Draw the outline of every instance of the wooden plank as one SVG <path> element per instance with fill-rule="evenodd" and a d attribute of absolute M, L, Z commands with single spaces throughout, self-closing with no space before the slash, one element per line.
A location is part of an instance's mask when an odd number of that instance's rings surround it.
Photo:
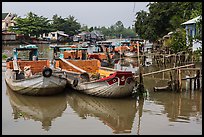
<path fill-rule="evenodd" d="M 13 60 L 13 65 L 14 71 L 18 71 L 19 69 L 17 62 L 17 60 Z"/>

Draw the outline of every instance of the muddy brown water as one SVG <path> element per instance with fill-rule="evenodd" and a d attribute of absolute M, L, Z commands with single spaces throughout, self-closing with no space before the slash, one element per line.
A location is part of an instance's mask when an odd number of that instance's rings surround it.
<path fill-rule="evenodd" d="M 47 97 L 36 97 L 21 95 L 15 93 L 9 89 L 5 83 L 5 68 L 2 68 L 2 134 L 5 135 L 79 135 L 119 135 L 117 134 L 128 135 L 202 135 L 202 89 L 198 90 L 193 90 L 185 89 L 185 82 L 181 83 L 184 87 L 183 91 L 180 93 L 176 93 L 171 91 L 153 92 L 153 86 L 165 86 L 169 77 L 169 73 L 162 73 L 152 76 L 144 77 L 145 88 L 148 92 L 148 95 L 143 100 L 139 100 L 130 97 L 119 99 L 111 99 L 95 97 L 72 91 L 71 89 L 66 89 L 64 93 Z M 47 48 L 45 54 L 46 56 L 50 56 L 48 45 L 41 45 L 42 47 Z M 7 50 L 12 47 L 3 47 L 3 50 Z M 155 68 L 148 68 L 150 71 Z"/>

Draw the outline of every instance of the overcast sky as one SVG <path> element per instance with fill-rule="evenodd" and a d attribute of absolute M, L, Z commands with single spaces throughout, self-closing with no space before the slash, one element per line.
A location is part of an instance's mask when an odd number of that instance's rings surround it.
<path fill-rule="evenodd" d="M 104 26 L 109 27 L 114 24 L 118 21 L 122 21 L 123 25 L 127 27 L 134 25 L 135 13 L 141 10 L 143 10 L 147 11 L 149 9 L 146 7 L 149 2 L 2 2 L 2 12 L 5 13 L 12 12 L 10 13 L 15 13 L 19 16 L 24 17 L 26 16 L 28 12 L 32 12 L 38 15 L 39 16 L 47 17 L 48 19 L 52 19 L 52 17 L 55 13 L 63 18 L 67 17 L 70 15 L 74 16 L 81 25 L 87 25 L 90 27 L 95 26 L 100 27 Z"/>

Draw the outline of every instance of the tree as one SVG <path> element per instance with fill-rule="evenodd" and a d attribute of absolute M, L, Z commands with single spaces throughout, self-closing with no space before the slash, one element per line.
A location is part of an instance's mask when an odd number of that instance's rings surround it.
<path fill-rule="evenodd" d="M 178 28 L 182 28 L 181 23 L 182 23 L 190 19 L 193 14 L 198 15 L 202 13 L 202 6 L 201 2 L 152 2 L 154 3 L 150 3 L 146 6 L 149 8 L 149 12 L 141 11 L 140 11 L 136 13 L 135 26 L 135 30 L 138 35 L 143 39 L 147 39 L 154 42 L 161 38 L 169 32 L 174 31 Z"/>
<path fill-rule="evenodd" d="M 40 17 L 35 14 L 31 12 L 29 12 L 26 17 L 27 18 L 22 18 L 18 17 L 15 19 L 16 25 L 14 26 L 9 27 L 9 31 L 12 31 L 17 33 L 18 34 L 24 34 L 26 36 L 33 36 L 38 37 L 44 33 L 47 33 L 51 31 L 50 28 L 49 20 L 46 18 L 42 16 L 40 16 Z"/>
<path fill-rule="evenodd" d="M 52 19 L 53 19 L 52 25 L 51 25 L 54 31 L 61 30 L 59 31 L 63 31 L 67 34 L 71 36 L 72 36 L 78 33 L 81 27 L 80 23 L 78 23 L 76 19 L 75 20 L 74 16 L 69 15 L 68 17 L 63 19 L 60 15 L 59 17 L 56 15 L 54 15 Z"/>
<path fill-rule="evenodd" d="M 186 44 L 186 33 L 184 29 L 177 29 L 177 31 L 173 33 L 169 40 L 169 42 L 168 42 L 170 47 L 174 52 L 175 53 L 182 51 L 185 51 L 189 49 L 189 48 Z"/>
<path fill-rule="evenodd" d="M 88 26 L 83 24 L 80 29 L 80 31 L 84 31 L 88 32 L 89 31 Z"/>
<path fill-rule="evenodd" d="M 89 32 L 92 32 L 94 30 L 93 27 L 90 27 L 89 30 Z"/>

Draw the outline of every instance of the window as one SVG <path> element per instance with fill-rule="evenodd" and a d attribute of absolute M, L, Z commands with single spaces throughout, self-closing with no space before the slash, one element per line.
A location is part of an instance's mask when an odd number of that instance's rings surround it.
<path fill-rule="evenodd" d="M 193 37 L 193 31 L 194 30 L 190 29 L 190 36 Z"/>

